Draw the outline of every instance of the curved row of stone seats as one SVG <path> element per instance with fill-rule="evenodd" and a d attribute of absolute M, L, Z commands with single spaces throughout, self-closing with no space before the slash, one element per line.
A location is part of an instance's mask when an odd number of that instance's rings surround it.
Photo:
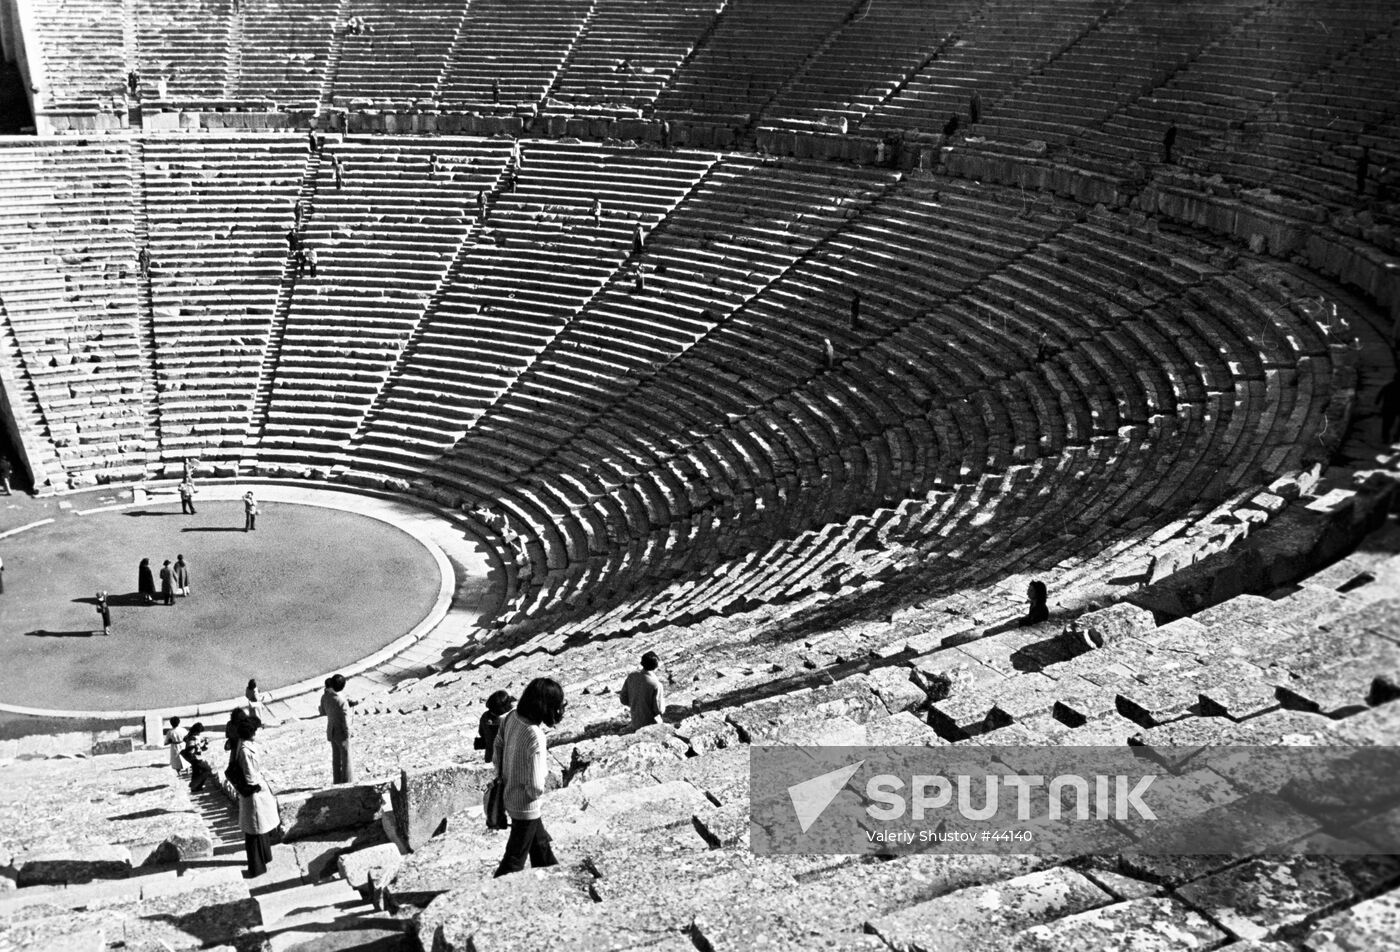
<path fill-rule="evenodd" d="M 143 141 L 154 322 L 154 346 L 163 453 L 173 457 L 200 455 L 213 462 L 238 457 L 243 446 L 288 253 L 287 237 L 306 162 L 306 144 L 303 138 L 279 135 L 242 138 L 147 137 Z"/>
<path fill-rule="evenodd" d="M 134 51 L 136 68 L 141 74 L 143 99 L 159 96 L 160 80 L 164 78 L 168 99 L 213 99 L 226 94 L 228 73 L 239 55 L 234 45 L 247 40 L 232 29 L 237 0 L 136 0 L 124 14 L 135 23 Z"/>
<path fill-rule="evenodd" d="M 632 255 L 633 228 L 651 229 L 674 210 L 717 159 L 713 154 L 682 152 L 659 157 L 634 151 L 561 144 L 526 147 L 514 190 L 508 188 L 492 202 L 485 228 L 424 320 L 363 428 L 361 457 L 398 474 L 416 477 L 423 464 L 454 445 L 484 410 L 498 399 L 585 302 L 591 299 Z M 596 199 L 604 209 L 596 225 L 588 212 Z"/>
<path fill-rule="evenodd" d="M 365 21 L 366 31 L 352 34 L 342 21 L 335 24 L 342 31 L 340 56 L 334 76 L 332 103 L 348 106 L 358 100 L 373 102 L 424 104 L 432 102 L 460 21 L 470 5 L 462 0 L 358 0 L 350 5 L 345 17 L 358 16 Z"/>
<path fill-rule="evenodd" d="M 1207 175 L 1217 174 L 1248 187 L 1261 187 L 1288 198 L 1317 203 L 1336 209 L 1353 210 L 1361 203 L 1379 197 L 1384 189 L 1393 193 L 1398 182 L 1387 172 L 1397 139 L 1395 126 L 1394 77 L 1387 69 L 1400 49 L 1400 35 L 1391 30 L 1368 39 L 1345 56 L 1276 99 L 1268 108 L 1183 161 L 1184 166 Z M 1367 172 L 1360 192 L 1356 188 L 1364 148 L 1376 172 Z"/>
<path fill-rule="evenodd" d="M 543 107 L 544 113 L 635 115 L 654 100 L 695 47 L 715 18 L 716 4 L 693 0 L 601 0 L 594 4 L 585 29 L 571 50 Z M 503 80 L 502 97 L 504 101 L 510 85 Z M 542 98 L 538 94 L 525 100 L 532 103 Z"/>
<path fill-rule="evenodd" d="M 37 91 L 38 102 L 51 109 L 113 102 L 123 95 L 128 67 L 125 52 L 123 7 L 111 0 L 46 0 L 27 4 L 37 35 L 38 49 L 29 51 L 32 81 L 40 87 Z"/>
<path fill-rule="evenodd" d="M 282 457 L 304 464 L 317 463 L 345 449 L 421 317 L 431 295 L 446 280 L 449 265 L 478 222 L 477 195 L 495 189 L 510 151 L 504 144 L 446 138 L 351 137 L 323 148 L 312 199 L 306 201 L 300 240 L 318 256 L 316 274 L 303 273 L 296 281 L 278 351 L 267 424 L 257 452 L 264 463 Z M 342 187 L 336 189 L 334 163 L 339 161 Z"/>
<path fill-rule="evenodd" d="M 1146 422 L 1147 412 L 1146 400 L 1140 395 L 1133 397 L 1131 389 L 1124 390 L 1124 385 L 1134 379 L 1131 363 L 1109 361 L 1109 350 L 1085 344 L 1086 355 L 1073 350 L 1074 363 L 1066 365 L 1064 373 L 1052 374 L 1052 379 L 1060 379 L 1059 389 L 1064 390 L 1065 381 L 1082 380 L 1090 387 L 1088 401 L 1069 399 L 1065 415 L 1072 416 L 1082 407 L 1089 408 L 1100 402 L 1100 408 L 1078 425 L 1079 440 L 1087 440 L 1096 434 L 1111 434 L 1117 429 L 1120 419 L 1126 418 L 1142 423 Z M 537 524 L 563 525 L 565 537 L 573 539 L 563 561 L 557 555 L 548 562 L 554 568 L 561 568 L 567 558 L 581 559 L 590 553 L 606 552 L 610 547 L 607 531 L 587 528 L 594 520 L 580 521 L 593 500 L 606 496 L 608 479 L 602 487 L 587 489 L 584 497 L 571 498 L 571 492 L 557 481 L 553 488 L 547 482 L 540 487 L 544 492 L 536 491 L 531 494 L 535 504 L 536 516 L 528 520 Z M 724 368 L 735 376 L 762 379 L 770 384 L 784 376 L 775 363 L 747 370 L 743 362 L 764 349 L 762 327 L 774 326 L 773 321 L 758 321 L 756 326 L 747 328 L 748 340 L 728 354 Z M 716 393 L 714 387 L 715 374 L 712 370 L 701 377 L 703 385 L 685 394 L 663 401 L 669 412 L 679 412 L 679 408 L 687 408 L 702 407 L 713 403 Z M 1141 271 L 1143 277 L 1137 279 L 1136 288 L 1152 290 L 1157 300 L 1163 299 L 1186 286 L 1187 281 L 1197 277 L 1194 270 L 1187 268 L 1176 277 L 1164 272 L 1166 283 L 1159 287 L 1151 283 L 1147 276 L 1155 273 L 1149 267 Z M 654 490 L 641 489 L 640 496 L 659 498 L 661 511 L 672 511 L 672 519 L 681 518 L 688 524 L 694 521 L 685 515 L 691 501 L 686 494 L 677 495 L 662 485 Z M 604 458 L 618 459 L 619 448 L 635 442 L 635 438 L 625 430 L 615 429 L 616 413 L 601 423 L 612 435 L 599 440 L 600 455 Z M 988 354 L 995 353 L 1000 343 L 994 341 L 987 344 L 982 353 L 983 366 L 951 389 L 958 392 L 976 388 L 978 380 L 997 376 L 1003 370 L 986 363 Z M 1118 245 L 1128 241 L 1126 236 L 1108 231 L 1097 225 L 1088 224 L 1075 227 L 1085 235 L 1079 241 L 1092 240 L 1106 245 Z M 702 482 L 733 468 L 732 464 L 720 464 L 718 468 L 698 460 L 686 467 L 693 473 L 698 473 Z M 650 524 L 656 519 L 650 510 L 644 519 L 630 518 L 624 513 L 614 521 L 614 530 L 624 532 L 631 526 Z M 631 431 L 638 434 L 666 433 L 661 421 L 639 417 Z M 1108 393 L 1112 388 L 1121 391 L 1126 399 L 1125 410 L 1121 413 L 1110 403 L 1102 403 L 1098 395 Z M 704 550 L 704 545 L 697 545 L 699 537 L 691 538 L 689 531 L 698 528 L 703 530 L 709 519 L 703 519 L 698 527 L 691 524 L 681 538 L 689 539 L 690 544 L 682 550 L 691 553 Z M 1138 250 L 1145 264 L 1155 257 L 1164 257 L 1163 253 L 1142 242 Z M 1255 445 L 1246 441 L 1237 441 L 1252 454 L 1262 446 L 1267 446 L 1271 451 L 1277 448 L 1266 438 L 1261 438 Z M 788 365 L 800 367 L 802 362 L 793 365 L 791 357 L 793 348 L 778 334 L 779 351 L 787 353 Z M 741 417 L 748 412 L 744 405 L 747 398 L 735 399 L 733 409 L 724 411 Z M 1062 303 L 1056 303 L 1054 311 L 1071 315 L 1075 310 L 1069 298 Z M 597 464 L 579 467 L 577 459 L 569 458 L 568 465 L 574 474 L 596 468 Z M 663 403 L 654 397 L 643 401 L 631 401 L 639 408 Z M 986 446 L 986 439 L 974 435 L 968 444 L 968 448 Z M 1085 269 L 1083 262 L 1065 257 L 1066 268 Z M 617 474 L 618 482 L 636 481 L 637 472 Z M 1106 287 L 1115 289 L 1117 277 L 1111 272 L 1105 272 Z M 1140 307 L 1150 304 L 1152 299 L 1134 289 Z M 660 549 L 649 548 L 648 562 L 666 551 L 667 546 L 663 545 Z M 956 339 L 959 333 L 951 327 L 938 338 L 944 340 Z M 685 378 L 670 372 L 662 382 L 672 385 Z M 933 348 L 926 341 L 912 348 L 919 353 L 930 352 Z M 877 411 L 876 416 L 899 418 L 898 412 L 888 409 L 882 412 Z M 806 437 L 794 435 L 793 439 L 783 441 L 793 446 L 800 446 Z M 746 460 L 738 469 L 760 471 L 763 464 L 748 465 Z M 1248 336 L 1254 331 L 1250 328 L 1231 335 L 1230 340 Z M 780 433 L 786 424 L 782 418 L 769 424 Z M 1018 441 L 1013 439 L 1011 446 L 1029 444 L 1031 439 L 1022 438 Z M 576 587 L 581 578 L 576 574 L 567 581 Z M 631 567 L 634 570 L 647 567 L 633 559 Z M 1250 419 L 1246 411 L 1235 416 L 1238 421 Z M 1225 382 L 1232 379 L 1227 369 L 1220 383 L 1230 386 Z M 682 472 L 681 484 L 695 483 Z M 727 510 L 722 510 L 722 522 L 733 517 Z M 1234 343 L 1245 355 L 1250 352 L 1241 343 Z M 896 353 L 911 348 L 896 345 L 892 350 Z M 1227 442 L 1225 452 L 1229 454 L 1236 451 Z M 805 451 L 799 449 L 794 459 L 802 459 Z M 1087 340 L 1093 335 L 1088 332 L 1081 332 L 1080 336 Z M 1120 317 L 1128 316 L 1120 304 L 1118 310 Z M 741 449 L 736 459 L 745 460 L 745 452 Z M 1281 465 L 1287 458 L 1271 460 L 1276 465 Z M 764 455 L 760 452 L 746 454 L 750 458 Z M 1171 248 L 1180 254 L 1179 241 Z M 556 502 L 552 504 L 547 500 L 557 493 Z M 962 452 L 952 453 L 953 458 L 962 458 Z M 507 486 L 503 494 L 509 498 L 511 491 Z M 742 519 L 752 514 L 744 512 L 737 516 Z M 560 470 L 559 479 L 564 479 L 566 470 Z M 727 324 L 721 335 L 731 332 Z M 636 546 L 630 541 L 626 544 L 629 550 Z M 675 571 L 677 566 L 670 566 L 665 571 Z M 693 430 L 695 424 L 687 424 L 687 430 Z M 542 499 L 544 507 L 542 513 L 538 508 Z M 609 573 L 605 571 L 600 574 L 605 580 Z M 938 376 L 945 377 L 948 372 L 940 371 Z M 726 455 L 722 452 L 714 459 L 721 459 Z M 1238 469 L 1243 470 L 1249 468 L 1240 463 Z M 677 545 L 680 539 L 673 539 L 671 545 Z M 993 429 L 1001 425 L 992 420 Z M 1163 496 L 1156 501 L 1160 504 L 1167 497 Z M 784 304 L 792 304 L 791 299 L 785 299 Z M 1228 318 L 1222 315 L 1221 320 L 1228 323 Z M 972 451 L 974 456 L 985 450 Z M 568 479 L 576 479 L 577 475 L 569 475 Z M 1287 413 L 1275 416 L 1287 418 Z M 750 441 L 740 441 L 739 447 Z M 1319 393 L 1326 387 L 1319 385 Z M 1078 298 L 1080 292 L 1071 292 Z M 693 560 L 688 567 L 694 568 Z M 504 444 L 495 449 L 504 449 Z M 1029 356 L 1022 358 L 1029 362 Z M 659 508 L 653 505 L 649 510 Z M 1136 404 L 1137 410 L 1130 409 Z M 640 462 L 645 457 L 637 457 Z"/>
<path fill-rule="evenodd" d="M 776 95 L 807 56 L 861 4 L 843 0 L 731 0 L 724 8 L 707 40 L 677 71 L 654 102 L 657 114 L 729 118 L 735 115 L 755 116 Z"/>
<path fill-rule="evenodd" d="M 232 43 L 238 57 L 231 92 L 235 99 L 267 98 L 283 103 L 305 103 L 319 100 L 324 79 L 329 68 L 340 3 L 336 0 L 305 0 L 290 4 L 280 0 L 238 0 L 236 14 L 238 18 L 237 34 Z"/>
<path fill-rule="evenodd" d="M 934 4 L 920 0 L 896 0 L 864 4 L 829 45 L 817 51 L 797 76 L 791 78 L 764 113 L 765 120 L 800 120 L 854 124 L 897 90 L 898 85 L 956 39 L 958 29 L 979 5 L 973 0 L 940 0 Z"/>
<path fill-rule="evenodd" d="M 63 886 L 99 880 L 128 878 L 137 870 L 210 857 L 213 847 L 213 834 L 189 796 L 187 779 L 178 778 L 170 767 L 168 752 L 163 749 L 71 759 L 19 760 L 4 764 L 6 781 L 0 795 L 0 863 L 9 882 L 0 897 L 12 887 Z"/>
<path fill-rule="evenodd" d="M 1253 10 L 1251 4 L 1240 2 L 1222 4 L 1203 1 L 1163 5 L 1131 2 L 1120 7 L 1042 69 L 1028 76 L 1004 96 L 989 102 L 983 96 L 982 121 L 970 133 L 995 140 L 1005 138 L 1015 141 L 1039 140 L 1058 147 L 1083 130 L 1091 128 L 1163 82 Z"/>
<path fill-rule="evenodd" d="M 936 56 L 887 100 L 865 115 L 862 128 L 907 128 L 936 134 L 953 114 L 966 118 L 973 93 L 990 105 L 1023 79 L 1073 45 L 1112 11 L 1114 4 L 1100 0 L 1083 0 L 1029 8 L 1012 0 L 995 0 L 977 10 L 955 29 L 957 43 L 941 48 Z"/>
<path fill-rule="evenodd" d="M 444 108 L 490 111 L 494 108 L 535 107 L 542 101 L 573 54 L 584 32 L 607 1 L 577 0 L 479 0 L 467 6 L 437 84 L 432 91 L 437 102 Z"/>
<path fill-rule="evenodd" d="M 15 372 L 22 374 L 37 401 L 38 419 L 29 421 L 42 426 L 64 470 L 76 481 L 138 477 L 148 448 L 142 378 L 148 375 L 139 348 L 130 145 L 124 142 L 89 144 L 51 142 L 34 146 L 0 149 L 0 249 L 7 264 L 0 285 L 0 300 Z"/>
<path fill-rule="evenodd" d="M 1330 6 L 1320 15 L 1315 5 L 1298 0 L 1261 7 L 1202 51 L 1168 81 L 1078 137 L 1068 147 L 1067 162 L 1116 178 L 1123 177 L 1127 162 L 1149 167 L 1163 159 L 1163 139 L 1170 126 L 1178 126 L 1175 154 L 1187 154 L 1205 145 L 1234 124 L 1254 118 L 1285 92 L 1350 54 L 1353 49 L 1394 24 L 1394 17 L 1378 18 L 1376 6 L 1363 0 Z"/>
<path fill-rule="evenodd" d="M 565 326 L 508 392 L 482 418 L 455 452 L 474 481 L 507 485 L 542 464 L 561 444 L 540 435 L 542 420 L 553 430 L 576 435 L 647 375 L 656 372 L 714 330 L 818 244 L 832 237 L 875 199 L 875 189 L 892 180 L 885 175 L 797 165 L 778 166 L 754 160 L 726 159 L 647 237 L 643 259 L 645 287 L 638 290 L 634 273 L 620 273 Z"/>

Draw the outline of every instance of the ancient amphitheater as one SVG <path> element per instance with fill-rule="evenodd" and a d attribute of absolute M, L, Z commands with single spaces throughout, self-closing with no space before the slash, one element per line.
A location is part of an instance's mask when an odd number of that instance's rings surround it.
<path fill-rule="evenodd" d="M 1383 388 L 1395 379 L 1400 269 L 1400 7 L 1387 0 L 5 0 L 0 35 L 28 90 L 36 134 L 0 137 L 0 389 L 18 477 L 34 494 L 0 518 L 0 555 L 11 565 L 39 505 L 53 518 L 141 503 L 169 506 L 188 459 L 210 497 L 356 498 L 423 527 L 445 567 L 441 613 L 354 668 L 356 783 L 331 786 L 317 678 L 279 686 L 264 746 L 285 828 L 269 880 L 243 881 L 237 820 L 219 791 L 192 793 L 170 773 L 156 709 L 136 725 L 16 733 L 0 745 L 0 950 L 780 950 L 1089 949 L 1372 950 L 1400 947 L 1400 783 L 1367 816 L 1346 818 L 1220 772 L 1174 762 L 1177 782 L 1211 800 L 1199 823 L 1223 844 L 1209 856 L 1134 852 L 1145 831 L 1121 823 L 1093 855 L 761 856 L 750 851 L 749 752 L 759 745 L 1098 746 L 1164 751 L 1217 745 L 1383 747 L 1400 742 L 1400 451 L 1381 436 Z M 569 714 L 549 740 L 558 775 L 544 803 L 562 865 L 492 881 L 504 838 L 481 824 L 481 792 L 492 773 L 472 744 L 484 697 L 541 675 L 565 684 Z M 670 698 L 665 723 L 631 734 L 614 690 L 645 649 L 663 655 Z M 1030 579 L 1050 586 L 1050 621 L 1017 627 Z M 184 710 L 218 725 L 230 703 Z M 1322 841 L 1360 844 L 1351 856 L 1308 848 Z"/>

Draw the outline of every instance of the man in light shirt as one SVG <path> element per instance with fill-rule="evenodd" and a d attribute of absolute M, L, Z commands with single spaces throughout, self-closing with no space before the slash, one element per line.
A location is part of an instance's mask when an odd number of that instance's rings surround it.
<path fill-rule="evenodd" d="M 659 723 L 665 707 L 664 688 L 659 675 L 660 662 L 655 652 L 647 651 L 641 658 L 641 669 L 628 675 L 619 693 L 622 702 L 631 711 L 631 726 L 633 730 Z"/>

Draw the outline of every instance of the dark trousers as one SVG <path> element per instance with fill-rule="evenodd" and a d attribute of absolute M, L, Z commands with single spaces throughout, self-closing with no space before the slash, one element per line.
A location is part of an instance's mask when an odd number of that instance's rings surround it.
<path fill-rule="evenodd" d="M 350 751 L 350 741 L 346 739 L 339 741 L 331 741 L 333 780 L 333 784 L 350 783 L 353 779 L 353 774 Z"/>
<path fill-rule="evenodd" d="M 267 864 L 272 858 L 270 843 L 268 834 L 245 834 L 245 847 L 248 865 L 248 871 L 251 876 L 257 876 L 266 872 Z"/>
<path fill-rule="evenodd" d="M 181 497 L 182 513 L 185 514 L 195 514 L 196 510 L 192 498 Z"/>
<path fill-rule="evenodd" d="M 190 791 L 194 792 L 202 789 L 209 778 L 213 776 L 212 768 L 204 760 L 196 761 L 191 764 L 192 774 Z"/>
<path fill-rule="evenodd" d="M 245 531 L 254 530 L 256 521 L 256 513 L 245 513 Z"/>
<path fill-rule="evenodd" d="M 174 593 L 173 589 L 163 589 L 162 594 L 163 601 L 167 605 L 174 605 Z"/>
<path fill-rule="evenodd" d="M 537 868 L 557 865 L 557 860 L 552 850 L 551 840 L 541 819 L 524 820 L 512 819 L 505 854 L 493 876 L 498 877 L 523 870 L 528 859 L 531 866 Z"/>

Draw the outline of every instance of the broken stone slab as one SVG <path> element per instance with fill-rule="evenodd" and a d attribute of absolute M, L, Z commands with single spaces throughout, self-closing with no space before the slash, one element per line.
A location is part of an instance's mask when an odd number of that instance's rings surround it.
<path fill-rule="evenodd" d="M 733 724 L 728 721 L 727 712 L 716 710 L 690 716 L 682 720 L 676 727 L 676 734 L 688 742 L 692 751 L 699 756 L 711 751 L 740 744 L 738 732 Z"/>
<path fill-rule="evenodd" d="M 1180 952 L 1198 949 L 1214 949 L 1227 939 L 1228 935 L 1177 900 L 1155 897 L 1132 900 L 1070 915 L 1048 924 L 1034 926 L 1015 935 L 1014 947 L 1020 952 L 1076 952 L 1087 949 L 1130 949 L 1134 952 Z"/>
<path fill-rule="evenodd" d="M 341 855 L 385 843 L 386 835 L 382 824 L 377 824 L 362 831 L 336 833 L 297 840 L 288 844 L 304 877 L 309 881 L 316 882 L 336 873 Z"/>
<path fill-rule="evenodd" d="M 1317 821 L 1299 812 L 1286 802 L 1270 794 L 1254 793 L 1197 815 L 1189 824 L 1172 826 L 1146 834 L 1139 843 L 1140 851 L 1124 854 L 1120 860 L 1122 873 L 1170 886 L 1195 879 L 1245 858 L 1281 848 L 1320 830 Z M 1203 843 L 1220 852 L 1208 854 L 1194 853 Z"/>
<path fill-rule="evenodd" d="M 542 870 L 528 869 L 507 877 L 476 882 L 437 896 L 417 918 L 417 934 L 423 948 L 441 952 L 515 952 L 537 948 L 541 934 L 573 934 L 573 923 L 591 910 L 593 902 L 587 887 L 593 877 L 577 866 L 560 866 Z"/>
<path fill-rule="evenodd" d="M 1076 624 L 1090 646 L 1100 648 L 1118 643 L 1125 640 L 1137 638 L 1153 631 L 1157 626 L 1152 612 L 1127 602 L 1123 602 L 1112 606 L 1083 614 L 1076 619 Z"/>
<path fill-rule="evenodd" d="M 703 792 L 707 798 L 722 805 L 726 803 L 749 800 L 750 748 L 744 745 L 715 751 L 660 767 L 650 774 L 658 783 L 673 780 L 685 780 Z"/>
<path fill-rule="evenodd" d="M 869 722 L 865 726 L 868 743 L 875 746 L 946 746 L 949 742 L 944 739 L 923 719 L 910 711 L 903 711 L 888 718 Z"/>
<path fill-rule="evenodd" d="M 927 703 L 927 694 L 913 679 L 912 669 L 902 665 L 875 668 L 866 675 L 873 690 L 891 715 L 917 710 Z"/>
<path fill-rule="evenodd" d="M 367 826 L 375 822 L 379 811 L 383 792 L 378 785 L 342 785 L 307 792 L 283 793 L 278 795 L 279 811 L 285 840 L 294 840 L 327 832 Z"/>
<path fill-rule="evenodd" d="M 1336 862 L 1325 856 L 1262 857 L 1178 888 L 1177 895 L 1240 938 L 1258 940 L 1276 938 L 1289 927 L 1337 908 L 1355 897 L 1355 888 Z"/>
<path fill-rule="evenodd" d="M 382 883 L 390 881 L 402 865 L 403 857 L 397 845 L 390 843 L 383 843 L 378 845 L 339 854 L 336 859 L 336 866 L 341 877 L 353 888 L 361 890 L 368 888 L 371 873 L 376 874 L 376 881 Z"/>
<path fill-rule="evenodd" d="M 719 806 L 707 805 L 700 808 L 692 818 L 698 832 L 712 848 L 748 848 L 751 817 L 749 805 L 746 801 L 735 801 Z"/>
<path fill-rule="evenodd" d="M 573 746 L 570 773 L 575 781 L 581 776 L 591 779 L 610 774 L 652 772 L 660 766 L 683 758 L 689 746 L 669 725 L 656 724 L 628 734 L 608 735 L 580 742 Z"/>
<path fill-rule="evenodd" d="M 45 885 L 67 885 L 89 882 L 99 879 L 123 879 L 129 876 L 132 868 L 131 853 L 127 847 L 114 845 L 80 845 L 68 849 L 51 851 L 37 851 L 16 855 L 13 860 L 17 884 L 21 888 Z"/>
<path fill-rule="evenodd" d="M 1364 950 L 1379 950 L 1393 947 L 1400 917 L 1400 888 L 1359 903 L 1321 919 L 1304 938 L 1302 946 L 1308 952 L 1360 952 Z"/>
<path fill-rule="evenodd" d="M 1053 920 L 1111 902 L 1113 897 L 1077 872 L 1057 867 L 994 883 L 962 889 L 868 921 L 865 927 L 899 952 L 929 952 L 960 949 L 992 949 L 1005 947 L 1011 937 L 1027 927 Z"/>
<path fill-rule="evenodd" d="M 965 654 L 956 650 L 950 649 L 913 659 L 913 677 L 916 683 L 920 683 L 926 693 L 928 700 L 935 703 L 951 697 L 972 694 L 980 694 L 992 688 L 1006 678 L 1003 673 L 973 660 Z"/>
<path fill-rule="evenodd" d="M 399 785 L 389 788 L 397 833 L 409 850 L 414 850 L 438 833 L 449 816 L 482 803 L 483 794 L 495 775 L 495 767 L 482 763 L 450 764 L 435 767 L 402 771 Z"/>

